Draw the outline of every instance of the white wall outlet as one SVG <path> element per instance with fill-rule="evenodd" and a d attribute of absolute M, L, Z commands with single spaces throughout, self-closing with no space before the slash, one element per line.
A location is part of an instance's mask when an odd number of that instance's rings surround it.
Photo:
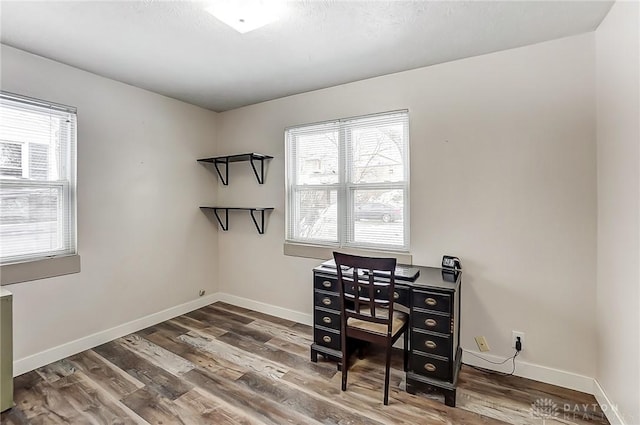
<path fill-rule="evenodd" d="M 512 348 L 516 349 L 516 343 L 518 336 L 520 339 L 522 350 L 524 349 L 525 336 L 524 332 L 516 331 L 512 331 Z"/>
<path fill-rule="evenodd" d="M 201 297 L 205 295 L 205 290 L 203 289 L 202 288 L 199 292 L 199 296 Z"/>
<path fill-rule="evenodd" d="M 486 339 L 484 336 L 476 336 L 475 339 L 477 345 L 480 351 L 483 352 L 490 351 L 490 348 Z"/>

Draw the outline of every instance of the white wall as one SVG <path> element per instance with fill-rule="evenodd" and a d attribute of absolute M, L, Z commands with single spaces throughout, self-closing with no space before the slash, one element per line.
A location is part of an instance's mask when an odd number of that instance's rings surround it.
<path fill-rule="evenodd" d="M 2 45 L 1 56 L 1 86 L 3 90 L 78 107 L 78 244 L 83 270 L 77 274 L 5 286 L 14 294 L 14 358 L 18 360 L 198 298 L 198 290 L 202 288 L 211 293 L 217 291 L 217 229 L 197 207 L 214 199 L 217 186 L 215 175 L 194 160 L 213 153 L 217 118 L 215 113 L 86 72 Z"/>
<path fill-rule="evenodd" d="M 474 335 L 486 335 L 494 355 L 509 356 L 512 329 L 527 333 L 521 360 L 590 377 L 595 376 L 595 322 L 596 204 L 594 40 L 591 33 L 306 93 L 222 113 L 217 137 L 219 154 L 255 151 L 273 155 L 265 185 L 258 185 L 249 170 L 236 165 L 232 170 L 230 186 L 218 190 L 220 204 L 274 206 L 265 235 L 258 235 L 248 217 L 234 217 L 231 231 L 219 234 L 219 279 L 222 292 L 310 315 L 312 311 L 312 267 L 320 261 L 284 256 L 284 128 L 292 125 L 404 108 L 410 111 L 411 143 L 411 250 L 415 264 L 438 265 L 443 254 L 459 255 L 463 262 L 462 346 L 475 350 Z"/>
<path fill-rule="evenodd" d="M 640 68 L 639 64 L 640 36 L 640 9 L 637 2 L 619 2 L 615 4 L 596 32 L 597 88 L 598 247 L 597 254 L 597 339 L 598 353 L 596 378 L 613 405 L 617 405 L 620 416 L 629 424 L 640 424 L 640 198 Z"/>

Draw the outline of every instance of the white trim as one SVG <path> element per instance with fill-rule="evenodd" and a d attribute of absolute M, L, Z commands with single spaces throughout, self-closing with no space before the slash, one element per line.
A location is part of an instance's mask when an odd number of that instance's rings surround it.
<path fill-rule="evenodd" d="M 307 244 L 303 244 L 285 241 L 283 248 L 283 255 L 290 256 L 319 259 L 324 260 L 331 259 L 334 251 L 338 250 L 341 252 L 355 255 L 381 257 L 390 257 L 395 258 L 401 264 L 405 264 L 412 265 L 412 254 L 408 253 L 393 251 L 384 251 L 372 249 L 366 249 L 350 247 L 326 246 Z"/>
<path fill-rule="evenodd" d="M 81 257 L 77 254 L 71 255 L 63 255 L 54 257 L 28 260 L 23 262 L 0 265 L 0 285 L 9 285 L 22 282 L 27 282 L 39 279 L 54 277 L 69 274 L 81 272 Z"/>
<path fill-rule="evenodd" d="M 583 392 L 593 394 L 594 388 L 594 379 L 586 376 L 562 370 L 523 361 L 517 357 L 516 360 L 516 369 L 514 375 L 550 384 Z M 494 362 L 498 362 L 504 360 L 504 358 L 471 350 L 463 350 L 463 363 L 474 366 L 505 373 L 509 373 L 513 370 L 512 362 L 509 361 L 502 365 L 497 365 L 486 362 L 474 356 L 474 354 Z"/>
<path fill-rule="evenodd" d="M 52 348 L 14 361 L 13 364 L 13 373 L 14 377 L 75 354 L 148 327 L 211 304 L 219 300 L 219 293 L 210 294 L 185 303 L 123 324 Z"/>
<path fill-rule="evenodd" d="M 225 293 L 217 293 L 218 297 L 218 301 L 253 310 L 258 312 L 275 316 L 283 319 L 290 320 L 303 324 L 312 326 L 313 322 L 313 318 L 312 314 L 300 312 L 245 298 Z"/>
<path fill-rule="evenodd" d="M 600 385 L 596 379 L 594 379 L 592 392 L 608 420 L 611 425 L 625 425 L 625 422 L 619 412 L 618 413 L 617 405 L 613 404 L 607 396 L 604 390 Z"/>

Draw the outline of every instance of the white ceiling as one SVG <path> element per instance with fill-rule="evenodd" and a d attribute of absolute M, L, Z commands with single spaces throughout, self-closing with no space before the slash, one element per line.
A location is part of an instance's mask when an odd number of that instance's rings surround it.
<path fill-rule="evenodd" d="M 286 15 L 279 21 L 249 33 L 239 34 L 203 10 L 211 2 L 161 1 L 1 1 L 0 6 L 0 41 L 5 44 L 104 76 L 216 111 L 222 111 L 271 99 L 368 78 L 596 30 L 612 5 L 611 1 L 293 1 L 286 3 Z"/>

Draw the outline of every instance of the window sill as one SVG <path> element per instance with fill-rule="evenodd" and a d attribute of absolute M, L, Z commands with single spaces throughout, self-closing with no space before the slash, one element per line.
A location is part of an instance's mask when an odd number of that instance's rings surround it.
<path fill-rule="evenodd" d="M 300 244 L 285 242 L 283 249 L 284 255 L 325 260 L 333 258 L 333 251 L 338 250 L 342 252 L 354 255 L 381 257 L 387 257 L 396 258 L 398 263 L 412 265 L 412 254 L 401 252 L 381 251 L 351 248 L 337 248 L 324 246 Z"/>
<path fill-rule="evenodd" d="M 10 264 L 0 266 L 0 285 L 7 285 L 47 278 L 80 272 L 80 255 L 72 255 L 43 259 Z"/>

